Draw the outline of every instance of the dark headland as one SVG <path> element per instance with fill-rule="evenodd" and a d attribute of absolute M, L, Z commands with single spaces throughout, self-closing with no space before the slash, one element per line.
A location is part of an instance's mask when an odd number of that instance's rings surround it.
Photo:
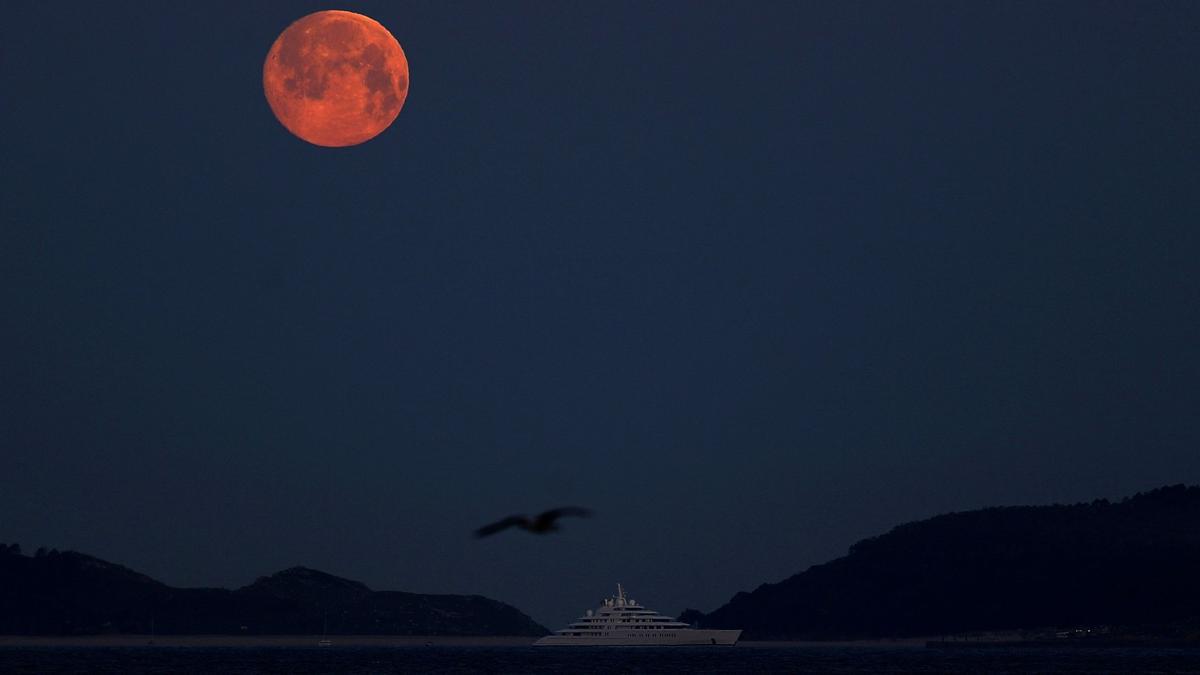
<path fill-rule="evenodd" d="M 477 595 L 436 595 L 372 590 L 364 584 L 303 567 L 284 570 L 237 589 L 172 587 L 122 566 L 77 552 L 39 551 L 33 556 L 23 555 L 17 545 L 0 546 L 0 635 L 61 635 L 65 636 L 118 634 L 195 635 L 353 635 L 540 636 L 548 631 L 513 606 Z"/>
<path fill-rule="evenodd" d="M 1200 488 L 1176 485 L 1112 502 L 1105 500 L 1069 505 L 1003 507 L 948 514 L 899 526 L 887 533 L 855 543 L 845 556 L 732 598 L 727 604 L 706 615 L 689 610 L 684 618 L 710 628 L 743 628 L 745 640 L 836 640 L 920 636 L 952 636 L 1006 631 L 1028 643 L 1040 641 L 1127 644 L 1150 641 L 1200 645 Z"/>

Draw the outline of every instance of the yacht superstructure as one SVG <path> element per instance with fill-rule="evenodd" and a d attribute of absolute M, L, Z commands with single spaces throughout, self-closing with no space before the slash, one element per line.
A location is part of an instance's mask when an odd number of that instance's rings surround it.
<path fill-rule="evenodd" d="M 624 588 L 618 583 L 616 596 L 605 599 L 598 609 L 588 611 L 568 626 L 536 641 L 536 646 L 600 646 L 604 645 L 625 646 L 722 645 L 734 645 L 742 630 L 717 630 L 695 629 L 673 618 L 664 616 L 639 604 L 636 600 L 627 598 Z"/>

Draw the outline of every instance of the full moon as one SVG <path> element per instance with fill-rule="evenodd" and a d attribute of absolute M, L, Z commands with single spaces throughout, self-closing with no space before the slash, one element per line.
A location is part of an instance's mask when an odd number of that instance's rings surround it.
<path fill-rule="evenodd" d="M 315 145 L 333 147 L 357 145 L 377 136 L 395 120 L 406 98 L 409 79 L 407 59 L 397 40 L 381 24 L 366 16 L 348 11 L 328 10 L 307 15 L 291 24 L 275 41 L 266 58 L 263 69 L 263 87 L 268 102 L 277 119 L 294 135 Z"/>

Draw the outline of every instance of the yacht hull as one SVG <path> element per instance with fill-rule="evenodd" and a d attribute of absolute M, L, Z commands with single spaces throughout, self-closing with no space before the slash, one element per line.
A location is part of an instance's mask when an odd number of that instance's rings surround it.
<path fill-rule="evenodd" d="M 553 635 L 546 636 L 536 641 L 534 646 L 710 646 L 714 645 L 733 646 L 740 637 L 742 630 L 722 630 L 680 629 L 674 631 L 669 635 L 638 635 L 633 631 L 611 631 L 620 634 L 605 636 L 589 636 Z"/>

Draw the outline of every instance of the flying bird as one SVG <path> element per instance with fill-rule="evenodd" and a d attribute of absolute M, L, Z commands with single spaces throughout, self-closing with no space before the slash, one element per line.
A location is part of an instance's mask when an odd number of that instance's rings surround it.
<path fill-rule="evenodd" d="M 513 515 L 491 524 L 482 527 L 475 531 L 475 537 L 486 537 L 514 526 L 536 534 L 545 534 L 559 529 L 556 520 L 564 516 L 589 517 L 593 514 L 589 509 L 578 507 L 561 507 L 544 512 L 531 519 L 525 515 Z"/>

